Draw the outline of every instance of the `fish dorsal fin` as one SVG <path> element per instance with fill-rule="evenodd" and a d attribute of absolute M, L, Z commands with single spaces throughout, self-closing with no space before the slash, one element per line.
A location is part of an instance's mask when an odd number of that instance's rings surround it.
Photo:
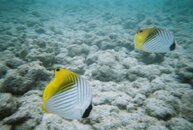
<path fill-rule="evenodd" d="M 60 69 L 59 71 L 55 71 L 55 77 L 58 88 L 57 87 L 57 92 L 56 92 L 57 94 L 65 91 L 71 88 L 78 80 L 78 78 L 79 76 L 75 73 L 66 69 Z"/>

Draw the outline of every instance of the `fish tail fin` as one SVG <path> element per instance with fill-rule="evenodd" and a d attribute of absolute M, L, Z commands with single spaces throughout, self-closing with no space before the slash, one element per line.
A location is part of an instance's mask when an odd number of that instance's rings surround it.
<path fill-rule="evenodd" d="M 176 49 L 176 42 L 174 41 L 172 45 L 170 47 L 170 51 L 172 51 Z"/>

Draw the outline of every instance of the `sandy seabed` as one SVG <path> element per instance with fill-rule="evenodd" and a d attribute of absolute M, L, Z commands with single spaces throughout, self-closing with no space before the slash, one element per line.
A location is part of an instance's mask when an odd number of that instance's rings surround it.
<path fill-rule="evenodd" d="M 193 130 L 193 37 L 192 32 L 193 22 L 193 10 L 187 6 L 178 8 L 172 5 L 162 9 L 160 3 L 153 10 L 147 7 L 142 3 L 137 6 L 127 5 L 128 11 L 120 5 L 114 7 L 112 4 L 109 9 L 104 6 L 92 7 L 72 5 L 57 5 L 41 3 L 8 3 L 2 2 L 0 5 L 0 130 Z M 89 118 L 80 121 L 76 120 L 71 121 L 63 119 L 58 115 L 43 113 L 41 109 L 42 95 L 42 91 L 46 85 L 53 77 L 53 72 L 46 69 L 51 66 L 67 68 L 77 73 L 88 80 L 92 86 L 93 92 L 93 103 L 94 107 Z M 133 42 L 133 36 L 140 27 L 151 27 L 154 26 L 166 28 L 174 32 L 177 43 L 177 50 L 164 54 L 153 54 L 141 52 L 134 49 Z M 148 10 L 143 10 L 145 6 Z"/>

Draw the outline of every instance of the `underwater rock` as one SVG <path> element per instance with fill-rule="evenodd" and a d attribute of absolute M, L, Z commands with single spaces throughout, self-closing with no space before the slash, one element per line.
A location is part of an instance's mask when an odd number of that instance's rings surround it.
<path fill-rule="evenodd" d="M 85 57 L 83 53 L 83 55 L 79 55 L 73 56 L 72 57 L 68 56 L 68 52 L 67 48 L 64 48 L 60 53 L 56 55 L 55 59 L 56 63 L 54 64 L 60 64 L 58 65 L 64 68 L 69 68 L 70 66 L 70 69 L 74 70 L 78 70 L 79 72 L 78 68 L 80 68 L 80 72 L 84 67 L 85 69 Z"/>
<path fill-rule="evenodd" d="M 12 69 L 14 69 L 18 67 L 23 64 L 24 64 L 24 61 L 16 57 L 15 58 L 7 59 L 5 62 L 6 66 Z"/>
<path fill-rule="evenodd" d="M 96 39 L 93 40 L 95 41 L 92 41 L 92 45 L 96 45 L 100 50 L 102 45 L 108 43 L 106 42 L 110 41 L 110 38 L 106 36 L 103 35 L 106 35 L 105 32 L 101 31 L 96 33 L 99 35 Z M 103 36 L 105 37 L 102 37 Z"/>
<path fill-rule="evenodd" d="M 3 37 L 8 37 L 8 41 L 7 39 L 4 40 L 0 40 L 0 44 L 1 42 L 0 47 L 0 51 L 2 52 L 8 50 L 10 48 L 14 48 L 18 47 L 20 43 L 19 44 L 11 41 L 14 39 L 14 38 L 10 36 L 5 36 Z M 0 38 L 1 38 L 1 37 L 0 36 Z M 3 39 L 3 38 L 2 37 L 2 39 Z"/>
<path fill-rule="evenodd" d="M 137 58 L 129 57 L 124 58 L 126 57 L 124 57 L 121 61 L 121 63 L 124 67 L 128 69 L 134 66 L 138 65 L 138 63 L 136 59 Z"/>
<path fill-rule="evenodd" d="M 38 40 L 33 40 L 33 43 L 37 45 L 42 49 L 46 48 L 47 42 L 45 40 L 41 40 L 37 39 Z"/>
<path fill-rule="evenodd" d="M 97 80 L 91 80 L 90 82 L 93 87 L 97 87 L 97 90 L 95 91 L 108 92 L 113 92 L 122 91 L 120 92 L 124 91 L 125 93 L 125 89 L 131 89 L 127 86 L 129 86 L 127 83 L 129 82 L 126 82 L 127 85 L 119 83 L 113 82 L 114 81 L 106 82 L 101 82 Z"/>
<path fill-rule="evenodd" d="M 112 44 L 111 42 L 101 41 L 99 45 L 98 43 L 98 47 L 102 50 L 113 49 L 116 47 L 116 44 Z"/>
<path fill-rule="evenodd" d="M 57 130 L 61 129 L 70 130 L 74 130 L 74 127 L 71 122 L 67 121 L 68 120 L 63 120 L 62 118 L 57 115 L 53 114 L 49 114 L 45 113 L 42 118 L 42 121 L 41 119 L 40 125 L 37 126 L 36 129 L 37 130 L 51 129 L 55 130 L 53 129 L 59 129 Z"/>
<path fill-rule="evenodd" d="M 48 79 L 49 78 L 49 74 L 47 72 L 45 68 L 40 65 L 42 63 L 38 62 L 33 62 L 26 64 L 22 65 L 16 70 L 9 73 L 6 77 L 2 85 L 1 91 L 5 92 L 9 92 L 16 95 L 20 95 L 23 94 L 31 89 L 33 89 L 39 85 L 37 84 L 40 84 L 42 80 L 44 81 Z"/>
<path fill-rule="evenodd" d="M 66 64 L 70 64 L 69 61 L 69 59 L 71 58 L 67 57 L 67 52 L 65 53 L 58 53 L 60 54 L 56 55 L 56 58 L 55 56 L 56 63 L 65 65 Z M 66 51 L 67 51 L 67 50 L 66 49 Z"/>
<path fill-rule="evenodd" d="M 76 44 L 75 44 L 68 46 L 68 54 L 71 58 L 72 57 L 79 55 L 79 56 L 82 55 L 87 55 L 89 52 L 89 46 L 85 44 L 80 45 Z"/>
<path fill-rule="evenodd" d="M 114 51 L 106 51 L 102 52 L 102 50 L 97 56 L 97 62 L 102 65 L 113 65 L 113 63 L 114 63 L 118 60 L 115 58 L 117 58 Z"/>
<path fill-rule="evenodd" d="M 119 62 L 114 51 L 102 51 L 100 52 L 95 54 L 95 56 L 89 57 L 91 58 L 87 59 L 87 62 L 94 62 L 98 64 L 93 64 L 90 66 L 92 69 L 92 77 L 95 79 L 102 81 L 120 81 L 124 79 L 126 75 L 126 70 L 125 72 L 124 68 Z"/>
<path fill-rule="evenodd" d="M 193 67 L 184 67 L 186 68 L 182 68 L 178 70 L 177 69 L 177 73 L 179 77 L 179 81 L 180 80 L 185 83 L 189 83 L 189 84 L 193 85 Z"/>
<path fill-rule="evenodd" d="M 131 113 L 136 110 L 137 110 L 137 105 L 133 103 L 129 103 L 126 107 L 126 110 L 130 113 Z"/>
<path fill-rule="evenodd" d="M 167 127 L 160 124 L 161 125 L 154 125 L 149 127 L 148 130 L 169 130 Z"/>
<path fill-rule="evenodd" d="M 8 69 L 5 65 L 0 63 L 0 78 L 4 77 L 6 74 Z"/>
<path fill-rule="evenodd" d="M 144 52 L 140 52 L 138 56 L 137 56 L 139 61 L 140 61 L 148 65 L 149 64 L 162 63 L 163 62 L 165 57 L 164 58 L 165 54 L 157 54 Z"/>
<path fill-rule="evenodd" d="M 131 103 L 132 103 L 132 98 L 128 95 L 126 93 L 117 91 L 118 92 L 112 91 L 108 90 L 110 91 L 95 92 L 97 93 L 94 95 L 94 99 L 95 99 L 93 102 L 94 105 L 98 105 L 107 104 L 116 106 L 120 109 L 126 109 L 127 105 Z"/>
<path fill-rule="evenodd" d="M 154 24 L 154 23 L 153 19 L 149 18 L 148 18 L 144 20 L 145 24 L 145 25 L 149 25 L 149 26 Z"/>
<path fill-rule="evenodd" d="M 91 47 L 90 45 L 89 51 L 90 49 L 89 54 L 90 55 L 96 53 L 99 49 L 96 45 L 92 45 Z"/>
<path fill-rule="evenodd" d="M 137 102 L 140 103 L 140 101 L 137 101 L 138 98 L 140 100 L 146 98 L 146 96 L 149 96 L 147 95 L 152 94 L 152 87 L 150 81 L 146 78 L 138 78 L 138 79 L 134 81 L 130 84 L 131 86 L 128 91 L 130 91 L 131 88 L 135 89 L 136 92 L 134 96 L 133 94 L 134 99 L 135 97 L 136 99 L 136 104 Z"/>
<path fill-rule="evenodd" d="M 138 104 L 139 106 L 143 104 L 143 103 L 146 98 L 146 96 L 142 94 L 137 94 L 134 99 L 134 103 Z"/>
<path fill-rule="evenodd" d="M 53 53 L 40 52 L 36 50 L 31 50 L 33 51 L 29 52 L 25 58 L 28 62 L 31 61 L 38 61 L 38 60 L 42 62 L 44 66 L 48 67 L 49 66 L 53 65 L 53 64 L 55 61 L 55 54 Z"/>
<path fill-rule="evenodd" d="M 26 23 L 27 27 L 34 27 L 37 23 L 38 25 L 38 21 L 36 21 L 32 19 L 29 20 L 28 19 Z"/>
<path fill-rule="evenodd" d="M 109 38 L 113 40 L 117 39 L 119 36 L 119 35 L 115 33 L 111 33 L 110 35 L 109 33 Z"/>
<path fill-rule="evenodd" d="M 98 66 L 93 67 L 92 73 L 92 77 L 97 80 L 104 81 L 113 81 L 118 82 L 124 79 L 126 75 L 125 71 L 122 68 L 122 66 L 117 64 L 116 66 L 110 66 L 106 65 Z"/>
<path fill-rule="evenodd" d="M 189 91 L 189 92 L 183 95 L 181 99 L 181 106 L 182 104 L 181 109 L 181 116 L 185 119 L 193 123 L 193 91 Z"/>
<path fill-rule="evenodd" d="M 127 114 L 123 112 L 119 112 L 120 116 L 121 114 L 120 118 L 122 122 L 122 126 L 126 126 L 122 129 L 127 130 L 143 130 L 148 129 L 149 126 L 155 124 L 156 120 L 155 119 L 144 114 L 139 111 L 138 111 L 136 112 L 135 112 Z"/>
<path fill-rule="evenodd" d="M 49 75 L 45 68 L 42 66 L 42 62 L 36 61 L 29 63 L 23 65 L 17 68 L 19 69 L 17 69 L 18 73 L 22 76 L 25 76 L 30 78 L 35 81 L 46 80 L 49 78 Z"/>
<path fill-rule="evenodd" d="M 98 129 L 102 130 L 111 129 L 119 126 L 116 125 L 118 124 L 122 125 L 120 123 L 121 121 L 119 117 L 118 118 L 119 110 L 116 106 L 104 105 L 98 105 L 100 106 L 95 106 L 95 110 L 94 108 L 92 113 L 91 113 L 90 122 L 90 123 L 93 127 L 94 129 Z M 93 113 L 94 113 L 96 114 L 92 114 Z"/>
<path fill-rule="evenodd" d="M 0 119 L 1 120 L 6 117 L 9 116 L 14 113 L 17 109 L 18 104 L 17 99 L 12 96 L 11 94 L 7 93 L 0 93 L 0 116 L 1 114 Z"/>
<path fill-rule="evenodd" d="M 0 130 L 11 130 L 12 126 L 8 125 L 0 124 Z"/>
<path fill-rule="evenodd" d="M 37 27 L 35 30 L 35 32 L 37 32 L 39 34 L 45 34 L 46 32 L 46 30 L 45 29 L 41 27 Z"/>
<path fill-rule="evenodd" d="M 123 24 L 123 28 L 126 29 L 133 29 L 137 27 L 137 22 L 133 20 L 128 20 L 127 22 Z M 137 31 L 137 30 L 136 29 L 136 31 Z"/>
<path fill-rule="evenodd" d="M 2 84 L 1 90 L 2 92 L 6 92 L 11 93 L 16 95 L 20 94 L 19 95 L 24 93 L 31 89 L 33 82 L 34 84 L 33 80 L 29 79 L 31 78 L 28 79 L 17 74 L 19 73 L 16 72 L 10 72 L 5 79 Z"/>
<path fill-rule="evenodd" d="M 42 101 L 41 98 L 42 92 L 37 90 L 32 90 L 22 96 L 19 100 L 20 104 L 21 104 L 17 112 L 12 115 L 8 117 L 3 120 L 3 123 L 8 125 L 12 125 L 14 126 L 16 130 L 33 130 L 40 122 L 42 118 L 42 114 L 41 105 Z"/>
<path fill-rule="evenodd" d="M 92 130 L 92 127 L 87 125 L 87 124 L 82 123 L 76 120 L 73 121 L 65 120 L 59 116 L 54 114 L 47 114 L 47 113 L 43 115 L 40 125 L 39 125 L 34 129 L 37 130 L 43 130 L 47 129 L 52 130 L 64 130 L 62 129 L 67 130 Z"/>
<path fill-rule="evenodd" d="M 159 119 L 165 120 L 169 120 L 170 119 L 178 114 L 180 109 L 179 106 L 178 100 L 168 92 L 163 90 L 159 90 L 159 91 L 154 92 L 152 96 L 145 101 L 145 110 L 148 115 L 155 117 Z"/>
<path fill-rule="evenodd" d="M 41 18 L 41 14 L 37 11 L 32 11 L 32 13 L 30 14 L 34 15 L 34 16 L 39 18 L 40 16 Z"/>
<path fill-rule="evenodd" d="M 147 96 L 152 93 L 158 90 L 164 90 L 166 86 L 164 81 L 159 77 L 156 77 L 156 78 L 152 80 L 150 84 L 151 86 L 151 93 L 147 93 L 149 94 Z M 164 75 L 164 77 L 165 77 L 165 76 Z"/>
<path fill-rule="evenodd" d="M 15 55 L 12 51 L 6 50 L 2 52 L 0 50 L 0 56 L 1 54 L 0 60 L 2 61 L 6 61 L 7 59 L 11 59 L 15 57 Z"/>
<path fill-rule="evenodd" d="M 183 84 L 170 83 L 172 84 L 168 84 L 165 88 L 165 90 L 170 92 L 171 94 L 181 100 L 179 101 L 186 104 L 186 101 L 181 99 L 183 98 L 182 97 L 185 95 L 187 95 L 187 97 L 191 97 L 191 93 L 190 95 L 191 91 L 193 94 L 192 86 L 191 85 L 182 83 Z M 188 100 L 187 102 L 189 102 Z M 181 105 L 182 107 L 182 104 Z"/>
<path fill-rule="evenodd" d="M 135 16 L 137 16 L 138 23 L 139 22 L 145 19 L 146 17 L 144 14 L 140 13 L 139 13 Z"/>
<path fill-rule="evenodd" d="M 97 62 L 97 58 L 96 54 L 90 54 L 87 56 L 86 63 L 88 65 L 90 65 Z"/>
<path fill-rule="evenodd" d="M 56 34 L 63 35 L 63 33 L 60 29 L 53 27 L 55 26 L 50 26 L 49 29 Z"/>
<path fill-rule="evenodd" d="M 115 96 L 113 96 L 117 93 L 113 92 L 108 93 L 110 92 L 100 92 L 101 94 L 96 93 L 95 98 L 96 100 L 93 101 L 94 106 L 95 105 L 110 104 L 111 104 L 111 103 L 115 98 Z"/>
<path fill-rule="evenodd" d="M 193 124 L 189 122 L 183 118 L 173 118 L 167 122 L 167 127 L 172 130 L 192 130 L 193 128 Z"/>
<path fill-rule="evenodd" d="M 133 81 L 140 77 L 146 78 L 150 80 L 153 80 L 154 79 L 161 74 L 160 66 L 156 65 L 137 65 L 132 67 L 128 70 L 127 74 L 127 78 L 128 76 L 129 80 Z"/>
<path fill-rule="evenodd" d="M 67 68 L 81 75 L 83 75 L 85 72 L 86 67 L 85 62 L 85 58 L 81 56 L 75 56 L 77 57 L 69 58 L 68 59 L 66 57 L 67 62 L 66 60 L 66 64 L 63 65 L 64 68 Z"/>
<path fill-rule="evenodd" d="M 114 94 L 115 99 L 113 100 L 111 104 L 116 106 L 120 109 L 128 109 L 128 106 L 127 105 L 131 103 L 132 103 L 133 99 L 128 95 L 126 93 L 122 92 L 123 93 L 117 93 L 117 95 Z"/>
<path fill-rule="evenodd" d="M 167 102 L 166 104 L 164 101 L 152 99 L 148 99 L 146 103 L 146 113 L 159 119 L 167 120 L 171 118 L 171 117 L 176 115 L 176 114 L 171 106 L 166 107 L 164 106 L 167 106 Z"/>
<path fill-rule="evenodd" d="M 21 26 L 17 26 L 16 29 L 18 32 L 21 32 L 25 30 L 27 28 L 23 25 L 19 25 Z"/>

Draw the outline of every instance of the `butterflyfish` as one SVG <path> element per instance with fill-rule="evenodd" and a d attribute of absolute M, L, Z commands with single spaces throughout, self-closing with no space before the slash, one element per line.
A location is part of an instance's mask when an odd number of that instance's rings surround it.
<path fill-rule="evenodd" d="M 54 69 L 54 78 L 45 88 L 43 92 L 42 111 L 57 114 L 63 118 L 72 120 L 73 119 L 80 119 L 88 117 L 92 109 L 92 90 L 87 80 L 84 79 L 77 74 L 67 69 L 61 68 L 56 68 L 58 69 Z"/>
<path fill-rule="evenodd" d="M 142 29 L 137 32 L 134 37 L 134 42 L 135 48 L 146 52 L 155 53 L 166 53 L 172 51 L 176 48 L 176 42 L 175 42 L 173 33 L 171 31 L 164 29 L 157 28 L 153 27 L 155 28 L 150 28 Z"/>

